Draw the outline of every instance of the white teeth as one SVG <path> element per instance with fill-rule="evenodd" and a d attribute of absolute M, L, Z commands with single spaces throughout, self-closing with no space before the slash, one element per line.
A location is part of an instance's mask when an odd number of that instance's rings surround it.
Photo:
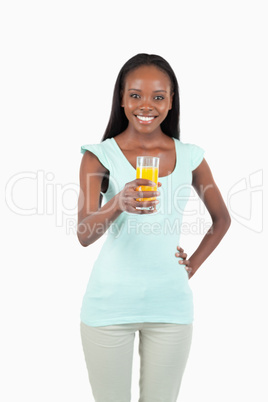
<path fill-rule="evenodd" d="M 149 117 L 141 116 L 137 116 L 140 120 L 147 121 L 153 120 L 155 118 L 153 117 Z"/>

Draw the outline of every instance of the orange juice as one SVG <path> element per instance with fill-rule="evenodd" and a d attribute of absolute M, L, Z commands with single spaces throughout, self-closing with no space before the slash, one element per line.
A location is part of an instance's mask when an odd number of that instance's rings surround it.
<path fill-rule="evenodd" d="M 156 183 L 156 185 L 158 182 L 158 169 L 157 167 L 145 166 L 139 167 L 139 165 L 136 169 L 136 178 L 141 178 L 150 180 Z M 136 188 L 136 191 L 157 191 L 157 186 L 140 186 Z M 149 198 L 138 198 L 135 200 L 140 201 L 147 201 L 156 200 L 156 197 L 151 197 Z"/>

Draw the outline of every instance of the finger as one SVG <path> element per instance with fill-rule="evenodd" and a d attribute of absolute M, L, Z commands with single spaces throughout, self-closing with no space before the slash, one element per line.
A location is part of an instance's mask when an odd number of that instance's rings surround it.
<path fill-rule="evenodd" d="M 179 260 L 179 264 L 183 265 L 190 266 L 190 260 Z"/>
<path fill-rule="evenodd" d="M 162 184 L 163 183 L 159 182 L 157 184 L 158 187 L 162 186 Z"/>
<path fill-rule="evenodd" d="M 177 249 L 182 252 L 185 250 L 183 249 L 179 246 L 177 246 Z"/>
<path fill-rule="evenodd" d="M 174 254 L 178 257 L 181 257 L 185 259 L 187 256 L 187 254 L 185 253 L 177 252 Z"/>
<path fill-rule="evenodd" d="M 135 182 L 137 185 L 150 186 L 156 186 L 158 185 L 154 182 L 150 180 L 146 179 L 138 178 L 140 179 L 136 179 Z"/>
<path fill-rule="evenodd" d="M 158 200 L 155 200 L 151 201 L 144 201 L 138 202 L 140 201 L 136 201 L 135 207 L 151 207 L 156 205 L 160 202 Z"/>
<path fill-rule="evenodd" d="M 145 190 L 143 191 L 135 191 L 134 198 L 147 198 L 156 197 L 160 195 L 160 192 L 156 191 L 150 191 L 152 190 L 147 191 Z"/>
<path fill-rule="evenodd" d="M 187 254 L 185 253 L 176 253 L 175 255 L 184 259 L 188 258 L 187 257 Z"/>

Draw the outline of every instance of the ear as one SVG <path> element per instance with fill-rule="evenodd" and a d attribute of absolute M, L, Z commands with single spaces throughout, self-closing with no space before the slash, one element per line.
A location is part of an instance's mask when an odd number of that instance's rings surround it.
<path fill-rule="evenodd" d="M 173 100 L 174 92 L 173 92 L 170 99 L 170 105 L 169 110 L 173 109 L 172 108 L 172 106 Z"/>

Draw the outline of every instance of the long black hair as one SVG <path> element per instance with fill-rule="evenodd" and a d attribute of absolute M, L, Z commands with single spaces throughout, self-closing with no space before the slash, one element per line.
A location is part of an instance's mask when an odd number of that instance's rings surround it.
<path fill-rule="evenodd" d="M 174 71 L 166 60 L 160 56 L 152 54 L 141 53 L 132 57 L 124 64 L 119 73 L 115 84 L 112 103 L 112 107 L 109 121 L 101 142 L 107 139 L 114 137 L 124 131 L 128 125 L 128 120 L 125 114 L 123 107 L 121 107 L 121 95 L 124 88 L 125 80 L 126 77 L 129 72 L 134 70 L 143 65 L 154 65 L 169 76 L 171 83 L 171 90 L 174 94 L 173 96 L 172 109 L 170 109 L 165 119 L 160 126 L 163 132 L 168 136 L 180 139 L 180 127 L 179 123 L 180 115 L 179 86 Z"/>

